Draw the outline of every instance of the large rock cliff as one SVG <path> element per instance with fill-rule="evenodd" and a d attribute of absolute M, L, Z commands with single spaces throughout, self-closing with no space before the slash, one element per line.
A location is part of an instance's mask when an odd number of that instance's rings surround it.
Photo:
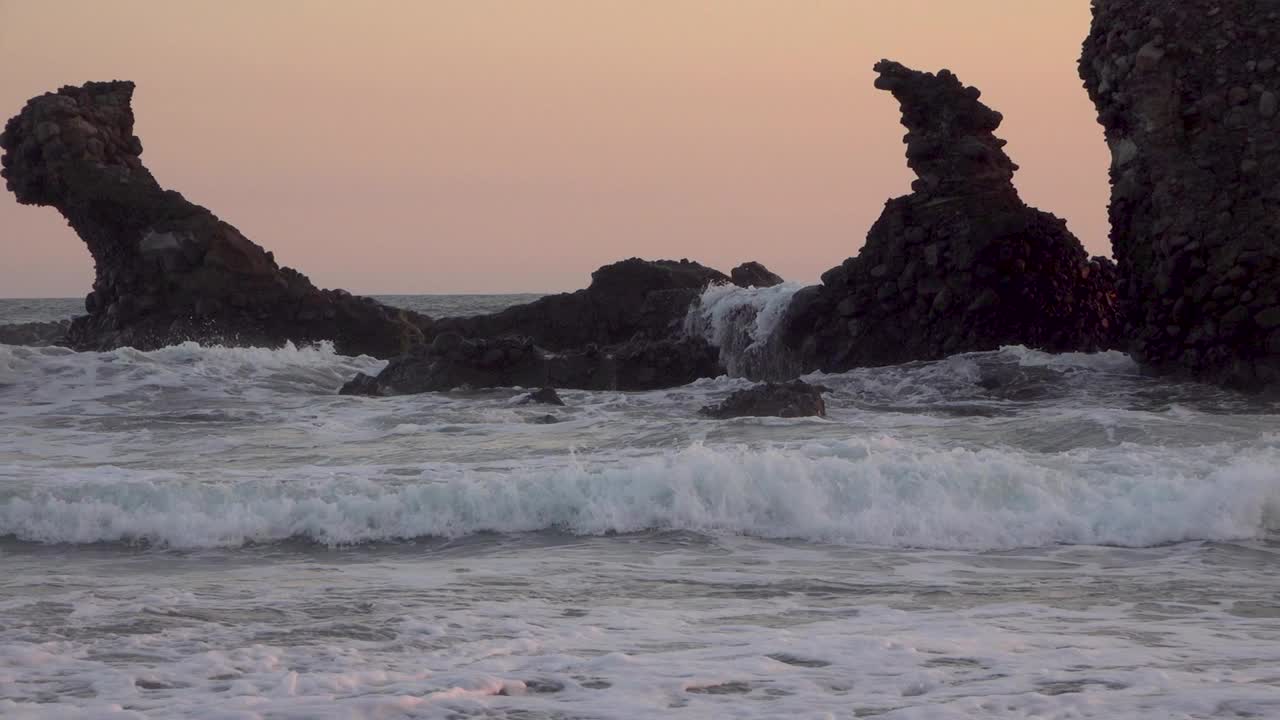
<path fill-rule="evenodd" d="M 73 321 L 65 341 L 77 349 L 103 349 L 125 346 L 147 349 L 187 340 L 227 344 L 276 346 L 288 342 L 332 340 L 340 352 L 391 357 L 422 341 L 428 319 L 340 291 L 318 290 L 302 273 L 277 265 L 273 256 L 207 210 L 160 186 L 141 161 L 142 143 L 133 133 L 132 82 L 93 82 L 32 98 L 18 115 L 8 121 L 1 137 L 3 176 L 20 203 L 56 207 L 87 245 L 96 265 L 96 280 L 86 300 L 87 315 Z"/>
<path fill-rule="evenodd" d="M 1280 54 L 1280 4 L 1271 0 L 1095 0 L 1092 31 L 1085 43 L 1080 68 L 1112 152 L 1110 217 L 1114 252 L 1119 268 L 1129 351 L 1154 369 L 1247 388 L 1280 383 Z"/>
<path fill-rule="evenodd" d="M 832 371 L 937 358 L 959 352 L 989 350 L 1014 343 L 1051 351 L 1094 351 L 1112 346 L 1117 328 L 1114 265 L 1104 258 L 1091 259 L 1061 219 L 1023 204 L 1011 181 L 1017 167 L 1004 152 L 1005 141 L 993 135 L 1003 120 L 1001 114 L 981 103 L 978 89 L 965 86 L 947 69 L 935 74 L 915 71 L 888 60 L 877 63 L 876 87 L 891 92 L 901 105 L 908 164 L 917 175 L 912 194 L 891 200 L 869 234 L 861 253 L 822 275 L 822 284 L 797 293 L 783 326 L 783 342 L 798 353 L 802 367 Z"/>

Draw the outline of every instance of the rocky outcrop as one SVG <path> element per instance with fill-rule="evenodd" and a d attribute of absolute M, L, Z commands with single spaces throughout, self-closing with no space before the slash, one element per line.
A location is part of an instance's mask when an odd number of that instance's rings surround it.
<path fill-rule="evenodd" d="M 821 285 L 798 291 L 783 322 L 782 339 L 805 368 L 839 372 L 857 366 L 888 365 L 1016 344 L 1052 351 L 1093 351 L 1112 346 L 1118 329 L 1114 267 L 1109 260 L 1089 257 L 1061 219 L 1023 204 L 1011 182 L 1016 166 L 1004 152 L 1005 142 L 994 135 L 1003 117 L 979 101 L 980 92 L 944 69 L 935 75 L 911 70 L 895 62 L 877 63 L 877 87 L 891 92 L 901 105 L 908 163 L 917 175 L 912 194 L 889 201 L 859 254 L 823 275 Z"/>
<path fill-rule="evenodd" d="M 142 144 L 133 133 L 132 82 L 93 82 L 32 98 L 18 115 L 9 120 L 0 139 L 4 179 L 20 203 L 56 207 L 87 245 L 97 267 L 93 290 L 86 299 L 87 315 L 76 319 L 68 331 L 67 344 L 80 349 L 103 349 L 124 346 L 148 349 L 186 340 L 227 344 L 276 346 L 288 342 L 332 340 L 339 352 L 390 357 L 421 341 L 428 319 L 337 290 L 319 290 L 301 273 L 278 265 L 273 256 L 206 209 L 161 186 L 141 162 Z"/>
<path fill-rule="evenodd" d="M 716 349 L 699 339 L 674 337 L 657 340 L 637 340 L 603 349 L 592 346 L 573 351 L 553 353 L 540 348 L 530 338 L 504 337 L 489 339 L 467 339 L 453 332 L 438 335 L 433 342 L 392 360 L 376 377 L 362 373 L 342 387 L 340 394 L 381 396 L 443 391 L 459 388 L 530 387 L 638 391 L 680 386 L 701 378 L 723 375 Z"/>
<path fill-rule="evenodd" d="M 1280 383 L 1280 46 L 1280 6 L 1268 0 L 1095 0 L 1093 28 L 1084 46 L 1080 69 L 1112 153 L 1111 239 L 1119 269 L 1128 348 L 1137 359 L 1154 369 L 1247 388 Z"/>
<path fill-rule="evenodd" d="M 774 273 L 758 262 L 750 261 L 731 269 L 730 277 L 733 284 L 745 288 L 756 287 L 760 288 L 771 287 L 784 283 L 783 278 Z"/>
<path fill-rule="evenodd" d="M 587 289 L 549 296 L 490 315 L 441 319 L 435 326 L 435 332 L 452 332 L 474 338 L 523 337 L 548 350 L 582 349 L 588 345 L 607 346 L 639 339 L 660 340 L 679 333 L 689 309 L 709 284 L 729 284 L 729 278 L 720 272 L 688 260 L 646 260 L 631 258 L 602 267 L 592 273 L 592 280 Z"/>
<path fill-rule="evenodd" d="M 823 394 L 829 390 L 797 380 L 789 383 L 767 383 L 733 393 L 719 404 L 702 408 L 699 413 L 710 418 L 723 419 L 742 417 L 772 417 L 791 418 L 816 416 L 825 418 L 826 412 Z"/>
<path fill-rule="evenodd" d="M 9 324 L 0 325 L 0 344 L 20 346 L 52 346 L 65 344 L 66 338 L 70 325 L 70 321 L 60 320 L 61 321 L 36 322 Z"/>

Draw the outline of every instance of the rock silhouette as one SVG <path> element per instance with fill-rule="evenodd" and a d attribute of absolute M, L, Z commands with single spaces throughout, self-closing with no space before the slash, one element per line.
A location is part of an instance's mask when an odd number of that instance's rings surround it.
<path fill-rule="evenodd" d="M 876 87 L 891 92 L 901 105 L 908 163 L 917 175 L 912 194 L 891 200 L 869 233 L 862 252 L 822 275 L 822 284 L 798 292 L 783 321 L 783 342 L 797 354 L 802 367 L 837 372 L 860 366 L 887 365 L 1018 344 L 1055 352 L 1099 350 L 1113 346 L 1118 328 L 1114 265 L 1107 259 L 1089 257 L 1061 219 L 1023 204 L 1011 182 L 1016 166 L 1004 151 L 1005 141 L 993 135 L 1003 117 L 979 101 L 980 91 L 964 85 L 949 70 L 926 74 L 886 60 L 876 64 Z"/>
<path fill-rule="evenodd" d="M 758 262 L 750 261 L 742 264 L 732 269 L 730 275 L 733 284 L 743 288 L 756 287 L 762 288 L 775 286 L 784 282 L 783 278 L 774 273 Z"/>
<path fill-rule="evenodd" d="M 94 260 L 97 278 L 84 306 L 88 314 L 73 320 L 65 342 L 76 349 L 105 349 L 123 346 L 150 349 L 186 340 L 223 344 L 279 346 L 287 342 L 332 340 L 339 352 L 387 357 L 399 354 L 424 338 L 427 318 L 337 290 L 319 290 L 300 272 L 278 265 L 273 256 L 206 209 L 159 185 L 140 159 L 142 144 L 133 133 L 132 82 L 114 81 L 71 86 L 31 99 L 19 114 L 8 121 L 0 140 L 2 175 L 20 203 L 55 207 L 85 242 Z"/>
<path fill-rule="evenodd" d="M 1095 0 L 1092 30 L 1084 46 L 1080 69 L 1111 149 L 1111 237 L 1118 266 L 1128 349 L 1138 360 L 1157 370 L 1250 389 L 1280 382 L 1280 105 L 1280 5 L 1262 0 Z"/>

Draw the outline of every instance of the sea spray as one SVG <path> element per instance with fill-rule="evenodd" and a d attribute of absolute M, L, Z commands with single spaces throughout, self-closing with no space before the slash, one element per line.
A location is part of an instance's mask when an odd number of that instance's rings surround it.
<path fill-rule="evenodd" d="M 797 360 L 782 344 L 776 332 L 795 293 L 803 287 L 793 282 L 766 288 L 742 288 L 731 285 L 718 285 L 707 288 L 698 302 L 691 306 L 685 328 L 687 334 L 704 337 L 719 349 L 721 361 L 730 376 L 761 380 L 776 380 L 794 378 L 802 372 Z"/>

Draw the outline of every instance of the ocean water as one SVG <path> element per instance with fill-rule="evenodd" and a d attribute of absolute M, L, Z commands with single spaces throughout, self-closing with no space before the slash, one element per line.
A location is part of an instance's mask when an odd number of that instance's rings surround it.
<path fill-rule="evenodd" d="M 827 419 L 712 421 L 695 412 L 750 382 L 726 377 L 653 393 L 563 392 L 565 408 L 519 405 L 519 388 L 378 399 L 336 395 L 343 381 L 382 362 L 335 355 L 330 348 L 228 349 L 187 344 L 153 352 L 86 353 L 0 345 L 0 718 L 611 718 L 1075 718 L 1280 718 L 1280 403 L 1146 377 L 1123 354 L 1049 355 L 1022 348 L 808 378 L 830 388 Z M 737 374 L 770 366 L 769 333 L 792 287 L 755 291 L 711 289 L 686 326 L 718 341 Z M 524 297 L 392 297 L 431 314 L 488 311 Z M 52 319 L 75 312 L 79 301 L 0 301 L 0 322 Z"/>

